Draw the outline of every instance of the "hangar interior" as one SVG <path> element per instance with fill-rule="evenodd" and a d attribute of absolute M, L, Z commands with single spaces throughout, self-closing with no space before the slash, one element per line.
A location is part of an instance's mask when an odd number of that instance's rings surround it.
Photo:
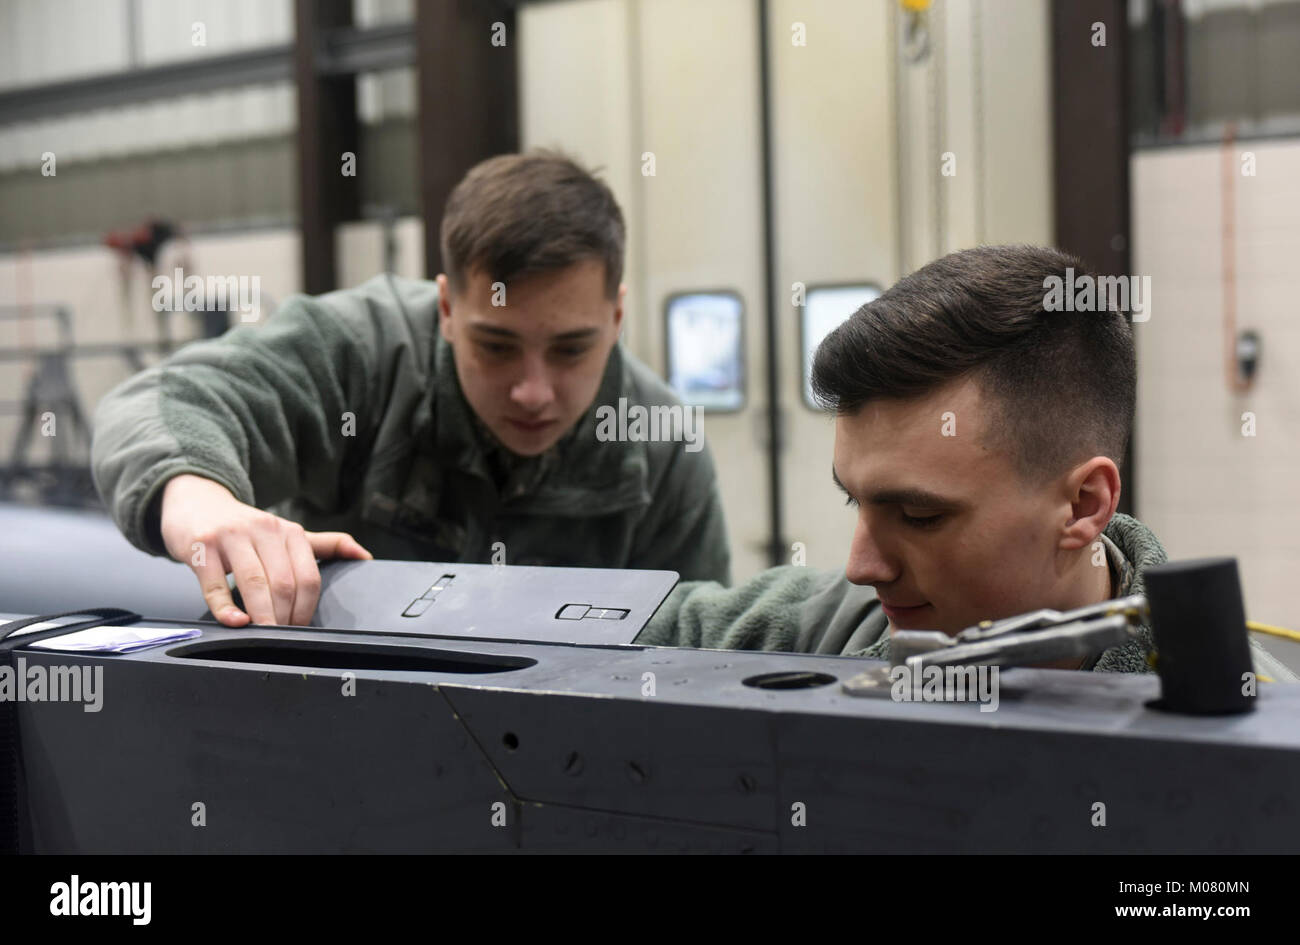
<path fill-rule="evenodd" d="M 436 222 L 447 176 L 484 151 L 555 146 L 602 172 L 628 218 L 626 347 L 668 377 L 678 303 L 695 299 L 730 318 L 734 388 L 709 406 L 704 430 L 718 461 L 736 581 L 778 562 L 840 568 L 855 524 L 829 480 L 833 422 L 805 400 L 809 347 L 869 296 L 946 251 L 983 243 L 1060 244 L 1111 270 L 1151 277 L 1151 318 L 1137 326 L 1140 396 L 1122 506 L 1152 526 L 1173 558 L 1237 556 L 1249 613 L 1277 625 L 1300 626 L 1292 579 L 1300 568 L 1300 507 L 1293 498 L 1300 461 L 1300 326 L 1295 319 L 1294 264 L 1300 240 L 1300 2 L 1130 0 L 1057 6 L 1043 0 L 769 0 L 560 0 L 464 6 L 373 0 L 295 6 L 291 0 L 9 0 L 0 11 L 0 438 L 4 501 L 96 508 L 84 469 L 93 405 L 112 387 L 171 348 L 225 326 L 200 312 L 154 316 L 150 278 L 176 268 L 259 279 L 258 321 L 290 294 L 352 286 L 383 270 L 419 279 L 437 272 Z M 508 23 L 511 69 L 483 74 L 448 40 L 457 16 Z M 300 132 L 339 136 L 356 152 L 355 180 L 343 197 L 327 195 L 322 166 L 304 158 Z M 1245 332 L 1258 344 L 1258 369 L 1246 385 L 1234 376 Z M 339 128 L 322 121 L 320 101 L 353 103 L 355 118 Z M 1291 666 L 1300 666 L 1300 646 L 1275 639 L 1266 644 Z M 1097 19 L 1110 25 L 1102 45 L 1077 39 Z M 30 421 L 52 412 L 60 427 L 51 437 Z M 327 62 L 304 72 L 304 48 Z M 326 28 L 341 40 L 312 46 Z"/>

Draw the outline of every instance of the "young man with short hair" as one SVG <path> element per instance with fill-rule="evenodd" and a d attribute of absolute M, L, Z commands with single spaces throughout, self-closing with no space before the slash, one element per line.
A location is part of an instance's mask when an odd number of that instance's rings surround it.
<path fill-rule="evenodd" d="M 860 309 L 826 338 L 815 355 L 812 384 L 820 401 L 835 413 L 835 444 L 831 474 L 858 518 L 844 573 L 785 567 L 772 569 L 731 590 L 707 583 L 680 584 L 637 639 L 638 644 L 793 651 L 889 659 L 892 629 L 937 630 L 953 635 L 975 624 L 1044 608 L 1063 611 L 1144 591 L 1143 571 L 1168 559 L 1157 537 L 1137 519 L 1116 512 L 1122 484 L 1119 469 L 1131 432 L 1136 396 L 1135 354 L 1131 327 L 1122 313 L 1044 311 L 1048 278 L 1087 270 L 1080 260 L 1051 249 L 996 245 L 958 252 L 927 264 Z M 1142 625 L 1139 640 L 1111 648 L 1091 659 L 1053 664 L 1059 668 L 1146 672 L 1150 627 Z M 1279 679 L 1295 676 L 1252 640 L 1260 671 Z"/>
<path fill-rule="evenodd" d="M 288 300 L 264 327 L 238 327 L 216 340 L 191 344 L 164 362 L 127 380 L 99 403 L 91 461 L 97 487 L 120 528 L 135 546 L 191 565 L 212 613 L 223 623 L 304 624 L 313 616 L 320 592 L 316 558 L 384 558 L 677 570 L 685 578 L 729 582 L 729 555 L 713 460 L 701 441 L 607 442 L 597 435 L 598 407 L 682 407 L 668 386 L 618 344 L 626 287 L 621 284 L 625 237 L 623 217 L 609 188 L 561 154 L 536 152 L 491 158 L 472 169 L 449 197 L 440 232 L 445 272 L 434 283 L 382 276 L 354 289 Z M 235 608 L 225 576 L 233 571 L 247 612 Z"/>

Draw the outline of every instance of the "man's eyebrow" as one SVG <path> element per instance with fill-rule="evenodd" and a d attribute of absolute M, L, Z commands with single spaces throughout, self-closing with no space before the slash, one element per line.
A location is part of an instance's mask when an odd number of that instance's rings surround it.
<path fill-rule="evenodd" d="M 592 327 L 587 327 L 557 334 L 551 337 L 550 342 L 569 342 L 583 340 L 598 334 L 599 329 Z M 520 337 L 518 333 L 503 327 L 481 323 L 471 323 L 471 329 L 480 333 L 515 340 Z"/>
<path fill-rule="evenodd" d="M 964 502 L 924 490 L 912 488 L 878 490 L 868 495 L 868 502 L 878 505 L 893 504 L 917 508 L 936 509 L 958 509 L 964 507 Z"/>
<path fill-rule="evenodd" d="M 556 342 L 584 340 L 599 333 L 599 329 L 592 327 L 588 327 L 562 333 L 552 336 L 551 341 Z"/>
<path fill-rule="evenodd" d="M 474 331 L 481 333 L 509 339 L 519 339 L 519 334 L 513 331 L 499 326 L 480 323 L 471 323 L 470 328 Z"/>
<path fill-rule="evenodd" d="M 867 501 L 871 504 L 879 505 L 896 504 L 915 508 L 936 509 L 960 509 L 966 506 L 962 501 L 925 490 L 913 488 L 893 488 L 878 490 L 868 494 Z M 836 485 L 847 495 L 852 495 L 844 485 L 832 466 L 832 478 Z"/>

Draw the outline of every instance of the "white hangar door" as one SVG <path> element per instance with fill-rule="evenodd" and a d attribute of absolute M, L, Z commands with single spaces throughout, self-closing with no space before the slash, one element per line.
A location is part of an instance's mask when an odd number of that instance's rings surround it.
<path fill-rule="evenodd" d="M 523 147 L 554 146 L 599 169 L 618 197 L 629 226 L 626 281 L 630 285 L 623 341 L 632 352 L 667 378 L 671 373 L 689 388 L 688 399 L 708 405 L 702 427 L 718 466 L 736 580 L 743 579 L 766 567 L 769 538 L 767 456 L 758 439 L 768 398 L 764 389 L 761 142 L 757 4 L 751 0 L 579 0 L 523 6 L 519 15 Z M 670 346 L 667 311 L 673 308 L 674 344 Z"/>

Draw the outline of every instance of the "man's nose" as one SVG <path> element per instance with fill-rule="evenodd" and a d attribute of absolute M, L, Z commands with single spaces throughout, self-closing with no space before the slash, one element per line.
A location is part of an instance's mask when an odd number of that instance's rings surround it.
<path fill-rule="evenodd" d="M 528 354 L 524 359 L 524 372 L 511 389 L 511 398 L 513 402 L 529 412 L 536 413 L 545 409 L 554 399 L 554 388 L 544 358 L 539 355 Z"/>
<path fill-rule="evenodd" d="M 892 583 L 898 576 L 898 569 L 876 540 L 865 516 L 860 514 L 851 544 L 849 558 L 846 568 L 846 577 L 851 583 L 863 585 Z"/>

